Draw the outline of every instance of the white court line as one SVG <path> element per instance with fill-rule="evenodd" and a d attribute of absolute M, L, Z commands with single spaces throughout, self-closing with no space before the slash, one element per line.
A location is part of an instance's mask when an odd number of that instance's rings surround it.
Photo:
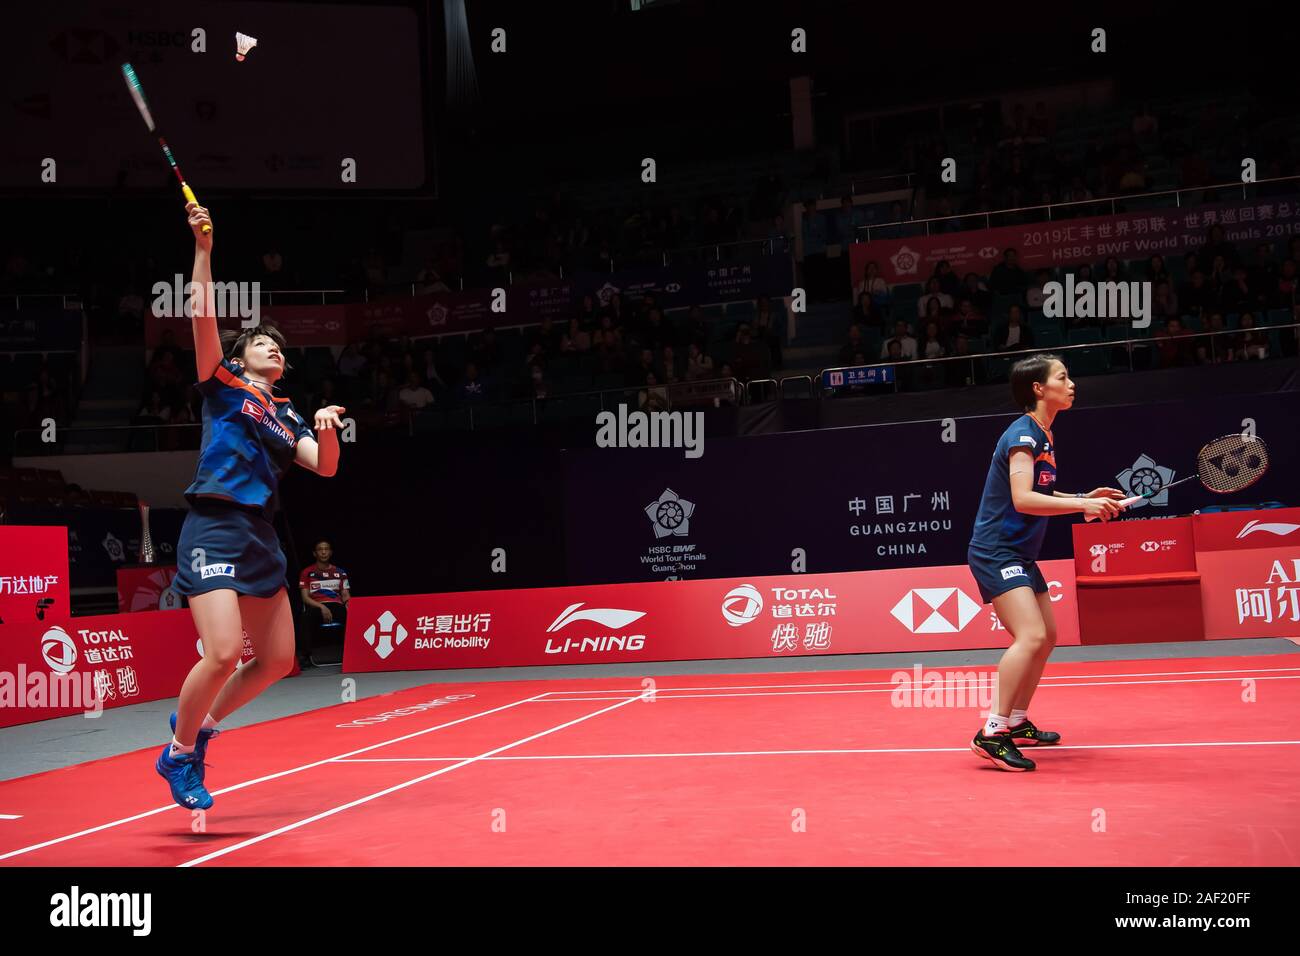
<path fill-rule="evenodd" d="M 14 820 L 21 819 L 23 815 L 0 814 L 0 820 Z"/>
<path fill-rule="evenodd" d="M 537 700 L 535 696 L 428 728 L 362 748 L 336 757 L 327 758 L 297 767 L 240 783 L 215 791 L 214 796 L 228 793 L 274 779 L 328 764 L 342 757 L 348 757 L 416 737 L 474 719 Z M 94 827 L 1 854 L 0 861 L 91 834 L 107 830 L 154 815 L 180 808 L 174 802 L 167 805 Z"/>
<path fill-rule="evenodd" d="M 963 690 L 971 684 L 967 681 L 949 681 L 930 685 L 913 682 L 878 689 L 783 691 L 731 694 L 711 694 L 673 693 L 673 691 L 689 691 L 695 688 L 678 688 L 656 689 L 648 702 L 664 699 L 684 700 L 733 697 L 740 698 L 775 696 L 804 696 L 858 694 L 893 694 L 901 691 L 908 694 L 932 692 L 942 690 L 948 691 Z M 1199 678 L 1186 680 L 1160 681 L 1130 681 L 1086 682 L 1075 684 L 1065 684 L 1039 685 L 1039 690 L 1070 687 L 1134 686 L 1166 684 L 1182 684 L 1216 682 L 1238 683 L 1243 678 Z M 531 702 L 548 703 L 613 700 L 624 699 L 616 697 L 587 697 L 583 698 L 538 698 Z M 1253 678 L 1259 680 L 1300 680 L 1299 674 L 1287 676 L 1269 676 Z M 647 691 L 638 696 L 629 699 L 638 699 L 651 693 Z"/>
<path fill-rule="evenodd" d="M 1262 673 L 1300 672 L 1300 667 L 1294 668 L 1240 668 L 1141 673 L 1045 675 L 1041 678 L 1042 682 L 1080 679 L 1084 680 L 1098 678 L 1183 676 L 1202 674 Z M 697 686 L 673 687 L 668 690 L 763 690 L 789 688 L 848 687 L 896 686 L 893 681 L 871 681 L 867 682 L 841 682 L 747 685 Z M 996 665 L 983 664 L 979 665 L 923 666 L 922 674 L 941 672 L 963 672 L 982 669 L 996 670 Z M 554 699 L 556 695 L 586 693 L 626 693 L 640 695 L 646 692 L 646 687 L 627 689 L 607 688 L 579 691 L 551 691 L 541 696 Z M 899 668 L 900 673 L 914 674 L 914 668 Z"/>
<path fill-rule="evenodd" d="M 563 760 L 661 758 L 752 756 L 884 754 L 970 752 L 968 747 L 827 749 L 715 752 L 692 752 L 613 754 L 533 755 L 475 758 L 494 761 Z M 1035 750 L 1088 750 L 1181 747 L 1210 747 L 1300 745 L 1300 740 L 1282 740 L 1278 741 L 1253 741 L 1146 743 L 1081 745 L 1054 745 L 1031 748 Z M 444 762 L 467 759 L 456 757 L 421 757 L 417 758 L 377 758 L 339 759 L 338 763 L 359 763 Z"/>
<path fill-rule="evenodd" d="M 476 762 L 484 760 L 504 751 L 554 733 L 631 703 L 638 698 L 628 698 L 606 708 L 590 713 L 476 756 L 464 759 L 450 766 L 382 790 L 257 836 L 212 852 L 181 864 L 180 867 L 192 867 L 247 847 L 349 809 L 412 786 Z"/>

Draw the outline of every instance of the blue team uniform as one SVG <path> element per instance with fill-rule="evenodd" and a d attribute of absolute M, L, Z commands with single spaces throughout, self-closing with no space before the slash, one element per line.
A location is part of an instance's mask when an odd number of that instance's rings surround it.
<path fill-rule="evenodd" d="M 994 451 L 968 551 L 968 562 L 985 602 L 1016 587 L 1029 586 L 1038 594 L 1049 590 L 1037 563 L 1049 519 L 1045 516 L 1028 515 L 1017 511 L 1012 504 L 1009 480 L 1009 467 L 1012 448 L 1028 448 L 1034 456 L 1032 490 L 1050 496 L 1054 493 L 1057 472 L 1052 437 L 1030 414 L 1024 414 L 1015 420 L 1002 435 Z"/>
<path fill-rule="evenodd" d="M 192 507 L 183 525 L 177 552 L 178 572 L 172 587 L 179 593 L 189 596 L 223 588 L 262 597 L 274 595 L 285 583 L 286 560 L 271 522 L 279 506 L 278 487 L 280 479 L 292 467 L 298 441 L 315 435 L 311 427 L 298 415 L 289 399 L 269 396 L 244 376 L 241 362 L 224 358 L 212 377 L 197 386 L 204 398 L 202 445 L 194 479 L 185 494 Z M 214 499 L 209 495 L 219 495 L 231 500 Z"/>

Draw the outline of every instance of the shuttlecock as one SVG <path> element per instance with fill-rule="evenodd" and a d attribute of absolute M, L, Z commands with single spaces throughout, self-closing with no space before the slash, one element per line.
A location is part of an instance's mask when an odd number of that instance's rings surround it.
<path fill-rule="evenodd" d="M 236 35 L 237 48 L 236 59 L 241 62 L 245 60 L 245 56 L 258 42 L 255 38 L 238 32 Z"/>

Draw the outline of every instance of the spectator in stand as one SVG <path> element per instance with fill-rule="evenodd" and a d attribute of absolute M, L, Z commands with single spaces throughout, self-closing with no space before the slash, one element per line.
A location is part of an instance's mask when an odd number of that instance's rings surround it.
<path fill-rule="evenodd" d="M 162 425 L 170 422 L 172 411 L 168 404 L 164 402 L 161 392 L 155 389 L 151 391 L 148 399 L 138 412 L 134 424 L 141 425 Z"/>
<path fill-rule="evenodd" d="M 1034 347 L 1032 332 L 1024 322 L 1020 306 L 1012 304 L 1008 311 L 1008 326 L 1003 329 L 996 347 L 1002 351 L 1017 351 Z"/>
<path fill-rule="evenodd" d="M 1180 319 L 1176 317 L 1166 319 L 1164 329 L 1155 335 L 1162 368 L 1181 367 L 1192 364 L 1193 352 L 1188 336 L 1188 331 L 1183 327 Z"/>
<path fill-rule="evenodd" d="M 1154 284 L 1160 281 L 1168 281 L 1172 284 L 1172 278 L 1166 268 L 1163 256 L 1156 254 L 1148 258 L 1145 269 L 1145 280 Z"/>
<path fill-rule="evenodd" d="M 944 357 L 948 352 L 941 335 L 940 326 L 937 321 L 931 320 L 926 325 L 923 339 L 919 347 L 919 357 L 930 359 Z"/>
<path fill-rule="evenodd" d="M 1041 309 L 1046 296 L 1044 288 L 1051 280 L 1051 272 L 1046 269 L 1039 269 L 1035 274 L 1034 283 L 1026 290 L 1026 302 L 1030 309 Z"/>
<path fill-rule="evenodd" d="M 1205 332 L 1219 334 L 1200 336 L 1195 340 L 1195 361 L 1197 365 L 1219 364 L 1232 360 L 1232 349 L 1235 337 L 1223 334 L 1225 326 L 1222 314 L 1214 311 L 1205 318 Z"/>
<path fill-rule="evenodd" d="M 769 354 L 766 367 L 779 369 L 783 366 L 780 336 L 775 326 L 768 299 L 764 297 L 758 300 L 758 308 L 754 325 L 754 333 L 756 341 L 766 348 Z"/>
<path fill-rule="evenodd" d="M 393 386 L 389 371 L 381 369 L 376 373 L 371 392 L 365 405 L 375 411 L 380 412 L 386 412 L 396 410 L 398 406 L 396 390 Z"/>
<path fill-rule="evenodd" d="M 597 310 L 594 296 L 589 293 L 583 295 L 579 308 L 577 318 L 581 327 L 588 332 L 595 330 L 599 325 L 599 311 Z"/>
<path fill-rule="evenodd" d="M 883 343 L 881 353 L 882 360 L 891 359 L 891 343 L 895 344 L 898 348 L 896 360 L 912 360 L 916 358 L 917 350 L 917 340 L 911 336 L 907 321 L 900 319 L 895 322 L 894 334 Z"/>
<path fill-rule="evenodd" d="M 964 295 L 958 302 L 958 309 L 949 322 L 949 333 L 971 337 L 983 335 L 987 330 L 988 326 L 985 316 L 976 310 L 970 298 Z"/>
<path fill-rule="evenodd" d="M 1247 269 L 1239 264 L 1233 271 L 1231 280 L 1226 283 L 1219 291 L 1218 301 L 1217 305 L 1219 310 L 1226 313 L 1238 313 L 1250 310 L 1266 303 L 1257 302 L 1255 295 L 1249 285 Z"/>
<path fill-rule="evenodd" d="M 1274 257 L 1271 243 L 1261 242 L 1256 245 L 1248 271 L 1248 282 L 1252 290 L 1263 295 L 1267 302 L 1263 307 L 1272 307 L 1272 296 L 1278 272 L 1278 267 Z"/>
<path fill-rule="evenodd" d="M 1213 290 L 1206 281 L 1205 273 L 1197 267 L 1191 274 L 1191 281 L 1185 285 L 1178 299 L 1183 311 L 1190 315 L 1200 316 L 1215 307 L 1216 297 Z"/>
<path fill-rule="evenodd" d="M 1207 283 L 1212 289 L 1216 305 L 1224 294 L 1225 288 L 1232 282 L 1232 275 L 1226 258 L 1222 254 L 1214 256 L 1207 278 Z"/>
<path fill-rule="evenodd" d="M 884 279 L 879 275 L 879 268 L 877 262 L 873 260 L 866 263 L 864 278 L 859 284 L 857 290 L 859 294 L 865 293 L 869 295 L 877 306 L 882 306 L 888 302 L 889 289 Z"/>
<path fill-rule="evenodd" d="M 903 350 L 901 339 L 896 338 L 892 338 L 886 341 L 881 359 L 888 362 L 899 363 L 910 360 Z"/>
<path fill-rule="evenodd" d="M 530 394 L 533 399 L 546 399 L 551 393 L 550 383 L 542 365 L 532 365 L 530 373 Z"/>
<path fill-rule="evenodd" d="M 314 647 L 318 642 L 321 628 L 327 625 L 338 625 L 334 629 L 341 646 L 346 620 L 346 606 L 351 597 L 348 573 L 332 563 L 332 545 L 327 539 L 319 539 L 314 546 L 315 561 L 300 571 L 298 584 L 304 608 L 304 627 L 301 632 L 302 642 L 298 648 L 299 665 L 304 669 L 312 666 L 310 658 Z"/>
<path fill-rule="evenodd" d="M 621 293 L 615 292 L 610 295 L 608 303 L 604 308 L 604 312 L 610 316 L 613 326 L 620 327 L 626 324 L 627 317 L 624 307 Z"/>
<path fill-rule="evenodd" d="M 360 352 L 355 344 L 349 343 L 344 348 L 337 362 L 337 371 L 343 380 L 342 385 L 349 398 L 357 392 L 356 385 L 358 381 L 366 372 L 367 360 Z"/>
<path fill-rule="evenodd" d="M 476 364 L 472 361 L 467 364 L 462 381 L 458 387 L 457 392 L 460 401 L 466 403 L 475 403 L 482 402 L 486 396 L 485 387 L 479 376 L 479 370 Z"/>
<path fill-rule="evenodd" d="M 672 337 L 670 328 L 665 324 L 661 310 L 656 307 L 652 306 L 646 310 L 644 322 L 638 334 L 638 341 L 645 347 L 657 351 L 667 344 L 671 344 Z"/>
<path fill-rule="evenodd" d="M 640 351 L 637 364 L 630 369 L 627 376 L 627 385 L 637 387 L 646 385 L 648 375 L 652 375 L 654 371 L 654 352 L 647 348 Z"/>
<path fill-rule="evenodd" d="M 687 381 L 707 380 L 714 377 L 714 364 L 712 358 L 702 350 L 698 343 L 693 342 L 689 345 L 687 369 Z"/>
<path fill-rule="evenodd" d="M 562 351 L 581 354 L 590 351 L 592 343 L 591 336 L 588 330 L 584 328 L 578 318 L 570 319 L 568 333 L 565 339 L 567 346 L 562 342 Z"/>
<path fill-rule="evenodd" d="M 969 298 L 975 311 L 986 314 L 991 306 L 992 302 L 992 295 L 987 284 L 983 278 L 973 272 L 967 274 L 964 278 L 964 295 Z"/>
<path fill-rule="evenodd" d="M 1118 259 L 1112 255 L 1106 259 L 1104 265 L 1103 274 L 1100 281 L 1105 282 L 1124 282 L 1128 281 L 1126 271 Z"/>
<path fill-rule="evenodd" d="M 422 382 L 418 371 L 413 369 L 408 372 L 406 385 L 398 393 L 398 400 L 404 408 L 413 411 L 418 411 L 434 404 L 434 397 L 431 392 Z"/>
<path fill-rule="evenodd" d="M 1223 227 L 1216 222 L 1207 231 L 1206 240 L 1197 254 L 1202 268 L 1209 270 L 1211 282 L 1214 278 L 1212 265 L 1216 257 L 1222 257 L 1225 263 L 1224 271 L 1228 271 L 1237 263 L 1238 255 L 1235 246 L 1225 239 Z"/>
<path fill-rule="evenodd" d="M 159 391 L 165 403 L 169 403 L 177 398 L 181 392 L 184 377 L 175 357 L 175 353 L 169 352 L 159 352 L 155 356 L 148 373 L 152 389 Z"/>
<path fill-rule="evenodd" d="M 867 293 L 863 292 L 858 294 L 857 303 L 853 309 L 851 323 L 853 325 L 859 325 L 866 329 L 879 328 L 884 321 L 883 316 Z"/>
<path fill-rule="evenodd" d="M 167 329 L 162 334 L 160 343 L 155 349 L 150 363 L 160 361 L 163 354 L 171 353 L 173 362 L 178 368 L 184 364 L 183 350 L 176 344 L 174 331 Z"/>
<path fill-rule="evenodd" d="M 742 324 L 737 331 L 736 350 L 734 361 L 737 377 L 744 382 L 767 375 L 770 369 L 770 352 L 765 344 L 754 341 L 751 328 L 746 324 Z"/>
<path fill-rule="evenodd" d="M 657 378 L 666 385 L 675 384 L 681 380 L 677 372 L 676 356 L 673 347 L 666 343 L 661 350 Z"/>
<path fill-rule="evenodd" d="M 938 279 L 941 292 L 953 299 L 960 295 L 962 290 L 961 280 L 957 276 L 947 260 L 940 260 L 936 266 L 932 278 Z"/>
<path fill-rule="evenodd" d="M 292 287 L 293 283 L 288 277 L 284 269 L 284 260 L 282 255 L 278 250 L 272 249 L 261 255 L 260 269 L 257 279 L 263 289 L 274 290 Z"/>
<path fill-rule="evenodd" d="M 625 356 L 623 348 L 614 329 L 604 329 L 600 336 L 600 343 L 595 350 L 600 371 L 605 374 L 618 374 L 622 372 L 625 364 Z"/>
<path fill-rule="evenodd" d="M 447 389 L 445 382 L 441 378 L 437 369 L 435 352 L 433 348 L 424 348 L 419 366 L 423 379 L 429 388 L 437 394 L 445 393 Z"/>
<path fill-rule="evenodd" d="M 643 390 L 638 393 L 638 407 L 648 412 L 661 411 L 667 410 L 669 405 L 667 389 L 660 384 L 653 371 L 646 374 Z"/>
<path fill-rule="evenodd" d="M 1089 282 L 1093 281 L 1093 273 L 1092 266 L 1087 263 L 1083 263 L 1077 269 L 1075 273 L 1077 283 Z"/>
<path fill-rule="evenodd" d="M 1272 305 L 1276 308 L 1290 308 L 1297 301 L 1297 290 L 1300 286 L 1300 278 L 1297 274 L 1297 265 L 1295 259 L 1288 259 L 1281 264 L 1274 289 Z"/>
<path fill-rule="evenodd" d="M 953 306 L 953 298 L 941 290 L 940 278 L 933 276 L 928 280 L 926 293 L 918 299 L 917 308 L 918 319 L 928 316 L 931 302 L 936 302 L 941 310 L 951 310 Z"/>
<path fill-rule="evenodd" d="M 1004 252 L 1002 261 L 993 269 L 989 279 L 989 287 L 995 294 L 1006 295 L 1016 294 L 1023 291 L 1028 286 L 1028 277 L 1018 263 L 1018 252 L 1013 248 L 1007 248 Z"/>
<path fill-rule="evenodd" d="M 503 360 L 503 355 L 495 330 L 489 328 L 484 331 L 473 353 L 473 359 L 480 369 L 486 372 L 499 367 Z M 549 317 L 543 327 L 550 322 Z M 545 336 L 542 341 L 546 341 Z"/>
<path fill-rule="evenodd" d="M 487 272 L 485 277 L 488 283 L 495 286 L 506 286 L 509 282 L 511 263 L 511 254 L 503 237 L 494 238 L 492 251 L 485 260 L 485 265 Z"/>
<path fill-rule="evenodd" d="M 336 404 L 341 405 L 345 404 L 337 393 L 335 382 L 333 378 L 327 376 L 321 380 L 318 387 L 311 390 L 306 404 L 307 408 L 321 408 Z"/>
<path fill-rule="evenodd" d="M 1159 121 L 1150 109 L 1149 104 L 1144 104 L 1134 116 L 1131 127 L 1133 135 L 1138 142 L 1154 140 L 1159 132 Z"/>
<path fill-rule="evenodd" d="M 1178 317 L 1180 314 L 1178 301 L 1167 280 L 1160 280 L 1153 286 L 1152 301 L 1152 317 L 1159 325 L 1165 319 L 1171 317 Z"/>
<path fill-rule="evenodd" d="M 1269 358 L 1269 343 L 1267 335 L 1256 328 L 1254 317 L 1250 312 L 1242 314 L 1239 319 L 1240 332 L 1237 336 L 1234 344 L 1233 353 L 1234 360 L 1261 360 Z"/>
<path fill-rule="evenodd" d="M 855 324 L 849 328 L 847 342 L 840 348 L 839 361 L 840 366 L 848 366 L 852 363 L 854 355 L 864 349 L 863 337 L 861 327 Z"/>
<path fill-rule="evenodd" d="M 692 305 L 689 310 L 686 331 L 686 337 L 688 341 L 703 343 L 707 343 L 711 331 L 709 322 L 699 305 Z"/>

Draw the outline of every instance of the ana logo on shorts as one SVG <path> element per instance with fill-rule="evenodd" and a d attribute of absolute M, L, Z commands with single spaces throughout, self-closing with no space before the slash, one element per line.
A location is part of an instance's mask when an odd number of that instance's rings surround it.
<path fill-rule="evenodd" d="M 737 587 L 728 592 L 722 603 L 722 613 L 729 626 L 738 627 L 751 622 L 759 616 L 763 608 L 763 602 L 760 592 L 752 585 L 746 584 Z"/>
<path fill-rule="evenodd" d="M 397 618 L 389 611 L 385 611 L 377 620 L 378 627 L 371 625 L 365 630 L 363 636 L 366 641 L 375 651 L 381 660 L 386 660 L 393 652 L 396 645 L 400 645 L 408 636 L 407 630 L 401 624 L 396 624 Z"/>
<path fill-rule="evenodd" d="M 46 631 L 41 637 L 41 649 L 43 658 L 52 670 L 60 674 L 70 673 L 75 666 L 77 658 L 77 649 L 74 641 L 61 627 L 55 626 Z"/>
<path fill-rule="evenodd" d="M 235 577 L 235 572 L 233 564 L 217 564 L 213 565 L 205 565 L 200 568 L 201 578 L 205 580 L 213 577 L 222 576 Z"/>
<path fill-rule="evenodd" d="M 1003 580 L 1009 580 L 1015 577 L 1026 576 L 1023 566 L 1019 565 L 1014 565 L 1001 569 L 1001 573 Z"/>

